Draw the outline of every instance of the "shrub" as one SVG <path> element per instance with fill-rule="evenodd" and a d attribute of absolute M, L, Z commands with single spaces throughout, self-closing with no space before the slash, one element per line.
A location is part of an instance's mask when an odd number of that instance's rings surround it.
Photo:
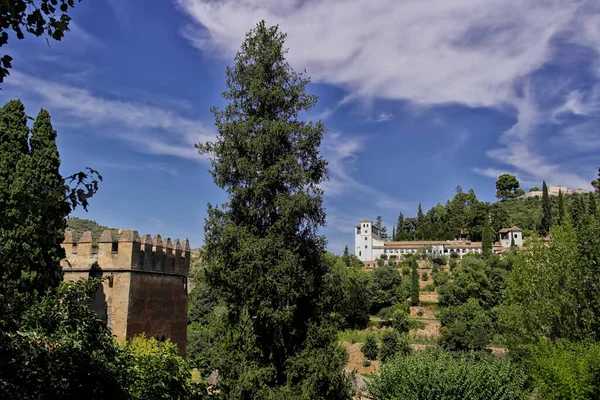
<path fill-rule="evenodd" d="M 398 332 L 403 333 L 407 333 L 410 328 L 409 323 L 409 319 L 407 314 L 403 309 L 397 308 L 392 315 L 391 322 L 390 326 Z"/>
<path fill-rule="evenodd" d="M 381 258 L 379 259 L 386 260 L 388 259 L 388 255 L 387 254 L 383 254 L 379 257 Z"/>
<path fill-rule="evenodd" d="M 418 310 L 417 312 L 417 316 L 422 317 L 424 313 L 423 312 L 422 310 Z"/>
<path fill-rule="evenodd" d="M 482 308 L 477 299 L 469 298 L 467 302 L 459 306 L 445 308 L 441 310 L 440 317 L 442 324 L 440 344 L 450 350 L 483 350 L 490 340 L 494 331 L 494 327 L 491 319 L 488 313 Z"/>
<path fill-rule="evenodd" d="M 464 355 L 455 358 L 449 353 L 429 350 L 422 354 L 399 357 L 382 366 L 380 377 L 376 377 L 367 387 L 374 400 L 429 399 L 509 400 L 526 399 L 530 396 L 525 389 L 525 376 L 522 370 L 506 359 L 499 359 L 487 358 L 476 360 L 472 357 Z"/>
<path fill-rule="evenodd" d="M 449 280 L 449 274 L 445 271 L 438 271 L 440 272 L 436 272 L 432 273 L 432 278 L 436 286 L 440 286 L 446 284 Z"/>
<path fill-rule="evenodd" d="M 449 268 L 451 272 L 457 265 L 457 261 L 456 258 L 452 257 L 454 258 L 450 258 L 449 263 Z"/>
<path fill-rule="evenodd" d="M 378 346 L 376 337 L 372 334 L 370 334 L 365 337 L 365 343 L 362 345 L 361 350 L 363 354 L 367 360 L 376 360 L 378 353 Z"/>
<path fill-rule="evenodd" d="M 382 343 L 379 354 L 381 362 L 386 362 L 399 355 L 406 355 L 410 354 L 411 350 L 409 343 L 407 334 L 401 335 L 396 331 L 394 330 L 387 330 L 382 336 Z"/>
<path fill-rule="evenodd" d="M 550 400 L 567 399 L 579 400 L 600 398 L 600 344 L 580 343 L 575 344 L 561 341 L 555 344 L 547 341 L 543 341 L 530 347 L 531 354 L 529 364 L 530 373 L 535 387 L 541 398 Z"/>
<path fill-rule="evenodd" d="M 367 360 L 364 360 L 362 364 L 364 368 L 365 367 L 370 367 L 371 365 L 371 361 Z"/>
<path fill-rule="evenodd" d="M 423 281 L 427 281 L 429 278 L 429 276 L 427 272 L 423 272 L 422 275 L 422 279 Z"/>
<path fill-rule="evenodd" d="M 420 291 L 425 292 L 430 292 L 435 291 L 436 287 L 436 284 L 434 283 L 430 283 L 420 288 Z"/>
<path fill-rule="evenodd" d="M 439 267 L 446 265 L 447 261 L 447 259 L 445 256 L 441 255 L 437 255 L 431 259 L 431 263 L 432 262 L 434 266 L 433 268 L 439 270 Z"/>

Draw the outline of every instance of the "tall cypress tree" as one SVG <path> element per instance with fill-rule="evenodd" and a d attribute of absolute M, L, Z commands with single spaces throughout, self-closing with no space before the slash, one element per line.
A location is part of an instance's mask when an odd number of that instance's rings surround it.
<path fill-rule="evenodd" d="M 422 206 L 420 202 L 418 205 L 417 218 L 417 227 L 418 237 L 419 239 L 423 239 L 425 223 L 425 218 L 422 210 Z"/>
<path fill-rule="evenodd" d="M 248 34 L 235 58 L 234 65 L 226 70 L 226 91 L 222 94 L 229 103 L 223 110 L 213 108 L 217 129 L 216 141 L 197 145 L 200 152 L 211 155 L 212 173 L 215 184 L 228 192 L 228 202 L 220 207 L 209 206 L 205 230 L 206 274 L 208 284 L 222 294 L 228 311 L 228 324 L 227 359 L 217 360 L 221 391 L 233 398 L 271 398 L 273 388 L 289 385 L 303 385 L 302 390 L 314 389 L 313 396 L 324 397 L 323 390 L 345 399 L 348 385 L 342 372 L 344 361 L 335 344 L 335 337 L 324 330 L 323 321 L 328 312 L 321 310 L 319 298 L 327 268 L 323 260 L 325 240 L 317 231 L 325 222 L 321 184 L 327 177 L 327 163 L 318 151 L 325 129 L 322 123 L 308 123 L 299 119 L 299 114 L 310 109 L 318 100 L 305 92 L 309 79 L 293 71 L 285 58 L 285 35 L 276 27 L 267 27 L 263 20 Z M 310 361 L 318 355 L 321 362 Z"/>
<path fill-rule="evenodd" d="M 55 286 L 63 279 L 59 266 L 60 259 L 64 257 L 64 251 L 60 245 L 64 238 L 64 231 L 66 227 L 66 218 L 70 211 L 70 207 L 66 201 L 66 190 L 63 179 L 59 171 L 60 163 L 60 158 L 56 142 L 57 133 L 52 127 L 50 115 L 47 110 L 41 109 L 34 123 L 30 140 L 31 156 L 30 155 L 32 180 L 39 193 L 43 193 L 45 205 L 43 213 L 32 216 L 34 222 L 38 228 L 38 233 L 36 243 L 40 266 L 43 271 L 39 274 L 43 278 L 45 286 Z"/>
<path fill-rule="evenodd" d="M 552 223 L 551 207 L 551 203 L 546 182 L 543 180 L 542 197 L 542 218 L 541 223 L 542 227 L 542 234 L 547 235 L 550 231 Z"/>
<path fill-rule="evenodd" d="M 349 267 L 350 265 L 350 258 L 348 246 L 346 245 L 344 249 L 342 259 L 346 265 L 347 266 Z"/>
<path fill-rule="evenodd" d="M 561 224 L 563 223 L 565 216 L 565 211 L 564 196 L 561 189 L 560 191 L 559 189 L 558 200 L 558 223 Z"/>
<path fill-rule="evenodd" d="M 492 255 L 492 247 L 493 243 L 492 234 L 490 226 L 490 216 L 486 214 L 482 235 L 482 252 L 485 257 Z"/>
<path fill-rule="evenodd" d="M 420 291 L 419 282 L 419 274 L 418 263 L 415 257 L 412 257 L 411 262 L 411 292 L 410 290 L 411 304 L 414 306 L 418 306 L 420 302 L 419 295 Z"/>
<path fill-rule="evenodd" d="M 18 318 L 23 302 L 19 293 L 28 293 L 31 281 L 36 276 L 27 272 L 27 268 L 31 262 L 29 254 L 21 249 L 25 242 L 31 228 L 27 223 L 27 209 L 30 199 L 24 196 L 23 190 L 28 190 L 26 177 L 20 176 L 29 153 L 28 138 L 29 132 L 24 106 L 20 100 L 11 100 L 3 106 L 0 112 L 0 270 L 1 274 L 0 287 L 0 308 L 3 312 L 0 316 L 0 329 L 8 329 L 2 324 Z"/>
<path fill-rule="evenodd" d="M 402 236 L 401 236 L 404 229 L 404 218 L 403 213 L 399 213 L 396 229 L 396 238 L 393 240 L 398 240 L 396 241 L 402 240 Z"/>

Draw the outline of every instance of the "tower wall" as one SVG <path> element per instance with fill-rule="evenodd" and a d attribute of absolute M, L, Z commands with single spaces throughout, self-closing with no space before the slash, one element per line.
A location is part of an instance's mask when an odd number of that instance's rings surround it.
<path fill-rule="evenodd" d="M 187 239 L 182 243 L 178 240 L 162 239 L 158 234 L 153 239 L 148 235 L 139 236 L 138 231 L 123 231 L 118 241 L 114 239 L 111 231 L 104 231 L 98 240 L 97 246 L 93 244 L 91 232 L 85 232 L 76 243 L 73 239 L 72 233 L 67 231 L 62 245 L 67 257 L 61 261 L 65 280 L 72 281 L 93 278 L 104 279 L 101 287 L 92 300 L 92 307 L 105 321 L 116 337 L 120 339 L 128 339 L 143 333 L 147 336 L 160 340 L 169 339 L 177 345 L 184 357 L 186 350 L 187 308 L 187 280 L 190 264 L 190 247 Z"/>

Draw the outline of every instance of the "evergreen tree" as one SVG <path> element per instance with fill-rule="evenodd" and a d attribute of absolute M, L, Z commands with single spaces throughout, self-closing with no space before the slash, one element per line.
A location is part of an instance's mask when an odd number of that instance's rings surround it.
<path fill-rule="evenodd" d="M 492 234 L 490 226 L 490 217 L 486 215 L 482 236 L 482 251 L 484 256 L 487 257 L 492 254 L 492 249 L 493 241 Z"/>
<path fill-rule="evenodd" d="M 414 306 L 418 306 L 420 302 L 419 295 L 419 288 L 420 290 L 419 281 L 419 273 L 417 260 L 413 257 L 411 260 L 411 292 L 410 290 L 411 304 Z"/>
<path fill-rule="evenodd" d="M 398 241 L 402 240 L 402 236 L 401 238 L 402 233 L 404 230 L 404 218 L 403 213 L 399 213 L 399 214 L 396 227 L 396 237 L 394 240 Z"/>
<path fill-rule="evenodd" d="M 542 208 L 542 217 L 541 226 L 543 235 L 547 235 L 550 231 L 552 223 L 551 208 L 551 203 L 550 198 L 548 192 L 548 188 L 545 181 L 543 181 Z"/>
<path fill-rule="evenodd" d="M 597 203 L 595 194 L 591 191 L 588 195 L 588 212 L 592 217 L 596 217 L 598 211 L 597 207 Z"/>
<path fill-rule="evenodd" d="M 558 199 L 558 224 L 562 224 L 565 218 L 565 210 L 564 197 L 562 191 L 563 190 L 559 190 Z"/>
<path fill-rule="evenodd" d="M 348 398 L 348 381 L 342 371 L 345 360 L 335 341 L 334 332 L 326 328 L 324 321 L 327 311 L 321 309 L 319 299 L 328 265 L 323 261 L 325 239 L 316 232 L 325 222 L 321 184 L 327 177 L 327 164 L 318 151 L 326 128 L 319 122 L 315 124 L 298 120 L 299 113 L 310 109 L 316 102 L 316 97 L 305 92 L 309 79 L 294 72 L 286 60 L 285 34 L 261 21 L 246 37 L 232 67 L 226 69 L 226 90 L 222 96 L 230 102 L 223 111 L 213 107 L 217 129 L 216 141 L 197 145 L 200 152 L 211 156 L 212 174 L 216 185 L 229 193 L 229 201 L 220 207 L 209 205 L 205 233 L 206 275 L 209 286 L 222 294 L 227 308 L 227 342 L 219 344 L 228 348 L 227 359 L 214 360 L 220 376 L 219 391 L 228 398 L 277 398 L 293 394 L 300 398 Z"/>
<path fill-rule="evenodd" d="M 422 210 L 422 206 L 420 202 L 418 205 L 417 218 L 417 226 L 418 238 L 422 240 L 424 232 L 425 224 L 425 218 Z"/>
<path fill-rule="evenodd" d="M 351 263 L 350 260 L 349 250 L 347 244 L 344 249 L 342 259 L 346 266 L 349 267 Z"/>

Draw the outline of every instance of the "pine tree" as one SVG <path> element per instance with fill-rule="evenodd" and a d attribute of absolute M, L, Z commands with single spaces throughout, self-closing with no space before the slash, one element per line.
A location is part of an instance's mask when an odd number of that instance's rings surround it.
<path fill-rule="evenodd" d="M 571 216 L 574 226 L 576 226 L 582 221 L 585 214 L 586 214 L 586 210 L 585 203 L 581 195 L 574 195 L 571 199 Z"/>
<path fill-rule="evenodd" d="M 558 224 L 562 224 L 565 218 L 565 209 L 564 198 L 563 194 L 561 190 L 559 190 L 558 199 Z"/>
<path fill-rule="evenodd" d="M 550 198 L 548 193 L 548 189 L 547 185 L 545 181 L 543 181 L 542 208 L 542 218 L 541 225 L 543 235 L 547 235 L 550 231 L 551 225 L 552 225 L 551 204 Z"/>
<path fill-rule="evenodd" d="M 410 294 L 411 300 L 411 304 L 414 306 L 418 306 L 420 302 L 419 295 L 419 272 L 417 260 L 413 257 L 411 260 L 411 290 Z"/>
<path fill-rule="evenodd" d="M 492 234 L 490 226 L 490 219 L 489 215 L 486 215 L 482 235 L 482 251 L 484 256 L 487 257 L 492 254 L 492 247 L 493 243 Z"/>
<path fill-rule="evenodd" d="M 215 361 L 220 374 L 220 388 L 226 398 L 256 398 L 275 397 L 273 390 L 286 385 L 296 385 L 286 391 L 309 391 L 316 397 L 326 396 L 321 392 L 336 393 L 337 398 L 346 398 L 348 383 L 343 374 L 344 357 L 338 351 L 333 332 L 325 329 L 324 320 L 327 310 L 321 310 L 319 299 L 328 265 L 323 260 L 325 240 L 317 231 L 325 222 L 321 184 L 327 177 L 327 164 L 318 151 L 326 128 L 320 123 L 308 123 L 299 119 L 299 114 L 310 109 L 316 102 L 316 97 L 305 92 L 309 79 L 293 71 L 285 58 L 285 34 L 261 21 L 246 37 L 231 67 L 226 70 L 226 90 L 223 95 L 229 102 L 223 111 L 213 107 L 217 129 L 216 141 L 197 145 L 200 152 L 211 156 L 211 173 L 216 185 L 228 192 L 229 200 L 219 208 L 209 205 L 205 233 L 206 275 L 209 286 L 223 295 L 222 299 L 227 306 L 228 342 L 219 344 L 228 348 L 227 356 Z"/>

